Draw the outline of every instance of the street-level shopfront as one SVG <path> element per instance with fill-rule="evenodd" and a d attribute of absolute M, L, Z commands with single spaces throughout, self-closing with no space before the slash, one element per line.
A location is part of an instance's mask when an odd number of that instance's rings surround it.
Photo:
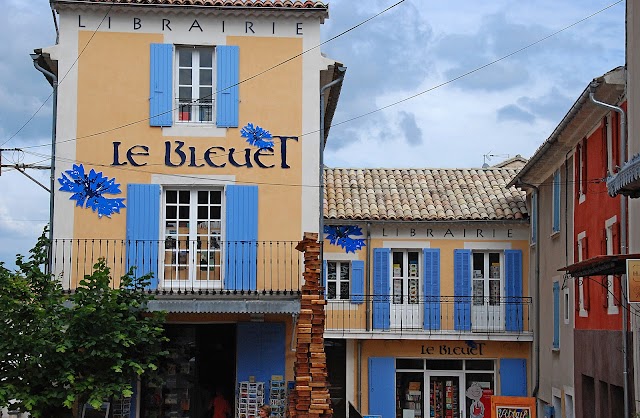
<path fill-rule="evenodd" d="M 137 416 L 150 418 L 183 417 L 197 418 L 208 416 L 211 400 L 219 390 L 232 407 L 231 415 L 240 418 L 255 417 L 260 403 L 274 403 L 275 416 L 283 416 L 286 392 L 286 380 L 292 378 L 286 371 L 292 369 L 292 360 L 289 349 L 291 336 L 290 322 L 220 322 L 216 323 L 171 323 L 164 326 L 169 339 L 164 348 L 170 353 L 161 366 L 159 379 L 142 381 L 139 399 L 140 412 Z"/>
<path fill-rule="evenodd" d="M 529 343 L 496 341 L 430 341 L 397 340 L 393 341 L 367 341 L 362 343 L 368 369 L 368 414 L 399 418 L 481 418 L 490 416 L 490 399 L 491 395 L 514 396 L 527 396 Z"/>

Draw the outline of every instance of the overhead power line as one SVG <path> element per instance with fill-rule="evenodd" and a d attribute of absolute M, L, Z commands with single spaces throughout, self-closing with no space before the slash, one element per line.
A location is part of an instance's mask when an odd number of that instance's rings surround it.
<path fill-rule="evenodd" d="M 225 88 L 227 90 L 254 79 L 287 63 L 302 56 L 307 53 L 352 31 L 374 19 L 391 10 L 406 0 L 401 0 L 372 16 L 323 42 L 289 58 L 269 68 L 240 81 L 235 84 Z M 156 117 L 179 110 L 180 106 L 169 110 L 134 121 L 108 129 L 90 134 L 64 140 L 57 141 L 58 144 L 76 141 L 101 135 L 118 130 L 144 122 Z M 209 98 L 214 96 L 220 91 L 216 91 L 211 94 L 191 101 L 192 104 L 198 103 L 200 100 Z M 49 143 L 24 147 L 22 148 L 34 148 L 52 145 Z"/>
<path fill-rule="evenodd" d="M 91 42 L 100 27 L 109 14 L 112 7 L 116 3 L 112 2 L 109 7 L 109 8 L 87 43 L 83 48 L 75 60 L 62 78 L 58 83 L 58 86 L 60 86 L 71 70 L 76 64 L 80 58 Z M 16 136 L 27 126 L 46 104 L 52 96 L 53 91 L 42 103 L 39 107 L 28 119 L 18 130 L 0 145 L 1 148 L 10 141 Z"/>

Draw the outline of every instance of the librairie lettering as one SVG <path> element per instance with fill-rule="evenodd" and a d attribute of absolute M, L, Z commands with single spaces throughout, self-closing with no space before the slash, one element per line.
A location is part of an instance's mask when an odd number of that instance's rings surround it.
<path fill-rule="evenodd" d="M 273 139 L 279 139 L 279 146 L 264 148 L 251 148 L 237 149 L 233 147 L 227 148 L 220 146 L 211 146 L 205 149 L 193 146 L 186 146 L 184 141 L 165 141 L 164 164 L 169 167 L 203 167 L 222 168 L 227 166 L 252 168 L 256 167 L 264 169 L 269 169 L 278 166 L 283 169 L 291 168 L 287 161 L 287 144 L 289 140 L 299 141 L 297 137 L 274 136 Z M 136 167 L 141 167 L 149 164 L 145 161 L 150 155 L 150 148 L 145 145 L 135 145 L 126 149 L 121 149 L 122 142 L 113 142 L 113 157 L 112 166 L 123 166 L 130 165 Z M 278 149 L 278 156 L 274 148 Z"/>
<path fill-rule="evenodd" d="M 433 355 L 437 354 L 442 355 L 460 355 L 464 356 L 475 355 L 483 355 L 483 349 L 486 343 L 476 343 L 471 346 L 466 347 L 456 346 L 454 347 L 443 344 L 438 346 L 431 346 L 421 345 L 421 354 L 426 355 Z"/>

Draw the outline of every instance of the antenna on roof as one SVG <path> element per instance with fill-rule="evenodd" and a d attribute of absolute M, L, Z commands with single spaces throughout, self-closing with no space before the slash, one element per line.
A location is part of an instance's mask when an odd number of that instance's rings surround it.
<path fill-rule="evenodd" d="M 490 165 L 488 164 L 489 160 L 490 162 L 492 157 L 501 157 L 506 159 L 510 158 L 510 154 L 492 154 L 492 151 L 490 151 L 486 154 L 483 154 L 483 163 L 482 168 L 485 169 L 490 167 Z"/>

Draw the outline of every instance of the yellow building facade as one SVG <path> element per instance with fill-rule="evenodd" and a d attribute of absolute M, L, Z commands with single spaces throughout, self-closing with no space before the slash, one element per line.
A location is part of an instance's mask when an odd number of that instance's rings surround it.
<path fill-rule="evenodd" d="M 136 276 L 152 273 L 151 283 L 144 289 L 156 296 L 149 309 L 166 311 L 170 358 L 162 367 L 163 383 L 137 382 L 135 396 L 118 407 L 128 417 L 203 416 L 215 391 L 223 392 L 236 417 L 255 417 L 259 403 L 273 403 L 275 417 L 284 415 L 286 381 L 292 380 L 295 355 L 294 319 L 299 312 L 302 258 L 294 248 L 305 232 L 318 231 L 318 216 L 320 87 L 339 78 L 338 64 L 320 54 L 320 28 L 329 11 L 323 2 L 193 1 L 162 0 L 147 4 L 132 0 L 119 2 L 52 0 L 59 30 L 56 45 L 36 51 L 38 64 L 56 75 L 58 84 L 52 258 L 52 271 L 71 292 L 99 258 L 104 257 L 118 286 L 120 277 L 133 267 Z M 325 91 L 324 117 L 330 120 L 336 105 L 340 82 Z"/>
<path fill-rule="evenodd" d="M 523 194 L 504 186 L 517 170 L 501 168 L 463 169 L 354 169 L 326 169 L 324 266 L 327 303 L 327 323 L 325 335 L 332 383 L 345 388 L 341 393 L 334 387 L 335 397 L 351 403 L 364 414 L 402 418 L 489 417 L 490 395 L 527 396 L 532 389 L 530 379 L 533 324 L 528 278 L 529 221 Z"/>

